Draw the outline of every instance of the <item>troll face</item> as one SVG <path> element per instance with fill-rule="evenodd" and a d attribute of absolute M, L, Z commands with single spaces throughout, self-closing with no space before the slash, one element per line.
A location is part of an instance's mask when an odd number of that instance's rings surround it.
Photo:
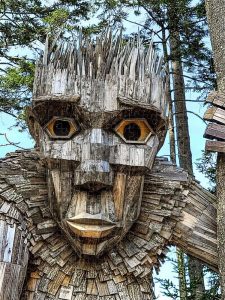
<path fill-rule="evenodd" d="M 144 175 L 151 170 L 154 159 L 158 151 L 162 126 L 159 114 L 155 111 L 130 106 L 129 109 L 125 109 L 108 112 L 101 111 L 95 112 L 86 111 L 79 104 L 67 102 L 63 103 L 59 102 L 49 101 L 49 103 L 40 104 L 33 108 L 38 121 L 41 152 L 48 161 L 49 198 L 51 210 L 55 219 L 75 248 L 82 254 L 96 255 L 111 247 L 120 241 L 138 217 L 141 203 Z"/>
<path fill-rule="evenodd" d="M 47 162 L 48 176 L 49 204 L 53 217 L 76 251 L 83 255 L 100 255 L 119 243 L 138 217 L 140 209 L 143 189 L 144 175 L 151 170 L 156 155 L 165 135 L 165 119 L 163 115 L 165 107 L 163 83 L 157 62 L 152 53 L 152 48 L 146 49 L 130 44 L 124 49 L 119 47 L 118 39 L 110 49 L 105 50 L 104 45 L 109 44 L 109 38 L 105 37 L 101 42 L 101 46 L 98 50 L 98 42 L 94 47 L 86 44 L 72 51 L 68 48 L 55 53 L 52 59 L 39 68 L 36 74 L 36 84 L 38 88 L 34 93 L 34 100 L 31 116 L 36 129 L 36 139 Z M 81 65 L 74 59 L 81 57 Z M 126 57 L 130 59 L 130 63 L 127 62 Z"/>

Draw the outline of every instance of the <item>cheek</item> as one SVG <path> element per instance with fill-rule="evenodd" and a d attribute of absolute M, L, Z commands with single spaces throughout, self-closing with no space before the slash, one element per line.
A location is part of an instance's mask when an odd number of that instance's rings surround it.
<path fill-rule="evenodd" d="M 81 159 L 81 145 L 79 142 L 79 136 L 74 140 L 75 139 L 67 140 L 51 140 L 46 133 L 42 130 L 40 130 L 40 141 L 41 139 L 40 145 L 40 149 L 43 155 L 47 158 L 53 159 L 66 160 L 75 162 L 79 162 Z"/>
<path fill-rule="evenodd" d="M 147 144 L 146 150 L 145 153 L 145 166 L 149 169 L 151 170 L 153 166 L 155 159 L 156 156 L 158 152 L 159 146 L 159 141 L 158 136 L 155 135 L 150 138 Z"/>
<path fill-rule="evenodd" d="M 139 174 L 145 174 L 146 168 L 151 169 L 155 158 L 158 151 L 159 141 L 157 136 L 152 136 L 149 140 L 146 145 L 138 145 L 124 144 L 120 143 L 110 147 L 110 154 L 109 161 L 111 165 L 123 167 L 125 172 L 127 167 L 131 167 L 135 172 L 139 172 Z"/>
<path fill-rule="evenodd" d="M 144 176 L 128 176 L 126 186 L 124 206 L 124 222 L 128 221 L 133 222 L 138 218 L 140 211 L 140 209 L 142 197 L 143 188 Z"/>
<path fill-rule="evenodd" d="M 68 210 L 69 205 L 70 205 L 73 193 L 73 184 L 72 186 L 73 178 L 73 172 L 67 171 L 63 171 L 59 169 L 51 170 L 48 175 L 49 181 L 48 185 L 49 195 L 49 199 L 51 210 L 52 211 L 54 215 L 58 220 L 62 220 L 65 216 Z M 62 166 L 62 169 L 66 167 Z"/>

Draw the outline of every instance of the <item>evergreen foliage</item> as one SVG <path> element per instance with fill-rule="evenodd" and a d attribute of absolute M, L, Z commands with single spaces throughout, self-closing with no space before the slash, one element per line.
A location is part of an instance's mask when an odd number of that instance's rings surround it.
<path fill-rule="evenodd" d="M 204 267 L 204 274 L 206 285 L 206 289 L 203 295 L 199 300 L 217 300 L 221 299 L 221 293 L 219 279 L 219 274 L 213 271 L 207 267 Z M 156 281 L 160 283 L 160 287 L 161 291 L 162 294 L 170 299 L 175 300 L 181 299 L 179 287 L 175 284 L 173 280 L 169 279 L 157 278 Z M 185 300 L 193 300 L 193 290 L 195 290 L 195 286 L 189 281 L 187 281 L 186 294 Z M 179 265 L 177 261 L 177 259 L 172 259 L 174 258 L 167 257 L 167 261 L 173 266 L 173 270 L 175 277 L 177 277 Z M 185 269 L 185 275 L 187 279 L 188 277 L 188 264 L 187 257 L 188 256 L 184 255 Z"/>
<path fill-rule="evenodd" d="M 44 44 L 47 34 L 50 40 L 60 36 L 65 36 L 74 29 L 78 28 L 80 19 L 87 19 L 91 6 L 90 1 L 59 0 L 55 1 L 48 5 L 44 1 L 34 0 L 7 0 L 0 2 L 0 55 L 1 59 L 0 64 L 0 111 L 5 112 L 16 117 L 23 118 L 23 109 L 30 101 L 33 83 L 34 67 L 35 59 L 40 52 L 40 47 Z"/>
<path fill-rule="evenodd" d="M 205 176 L 209 181 L 210 187 L 211 185 L 210 192 L 215 193 L 216 193 L 216 154 L 212 152 L 208 152 L 202 151 L 202 157 L 197 160 L 196 165 L 198 171 L 205 175 Z"/>

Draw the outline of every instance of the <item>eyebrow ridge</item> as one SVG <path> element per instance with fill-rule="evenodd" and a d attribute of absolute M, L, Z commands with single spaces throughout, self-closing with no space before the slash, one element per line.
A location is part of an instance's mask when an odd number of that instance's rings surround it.
<path fill-rule="evenodd" d="M 149 110 L 153 110 L 159 113 L 162 112 L 154 106 L 145 102 L 141 101 L 137 99 L 125 97 L 118 96 L 117 99 L 121 104 L 123 104 L 135 107 L 143 108 Z"/>

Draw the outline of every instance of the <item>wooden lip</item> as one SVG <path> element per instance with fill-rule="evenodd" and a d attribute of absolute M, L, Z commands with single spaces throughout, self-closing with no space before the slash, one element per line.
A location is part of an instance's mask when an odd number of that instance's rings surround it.
<path fill-rule="evenodd" d="M 78 224 L 73 222 L 67 221 L 66 221 L 68 225 L 72 232 L 81 237 L 93 238 L 95 239 L 104 237 L 110 234 L 112 231 L 116 226 L 114 225 L 110 226 L 104 225 L 96 225 Z"/>
<path fill-rule="evenodd" d="M 111 226 L 116 224 L 110 220 L 103 215 L 99 213 L 100 214 L 94 214 L 94 215 L 87 213 L 81 213 L 73 217 L 66 220 L 68 221 L 76 224 L 93 225 L 100 225 L 98 226 L 106 225 Z"/>

